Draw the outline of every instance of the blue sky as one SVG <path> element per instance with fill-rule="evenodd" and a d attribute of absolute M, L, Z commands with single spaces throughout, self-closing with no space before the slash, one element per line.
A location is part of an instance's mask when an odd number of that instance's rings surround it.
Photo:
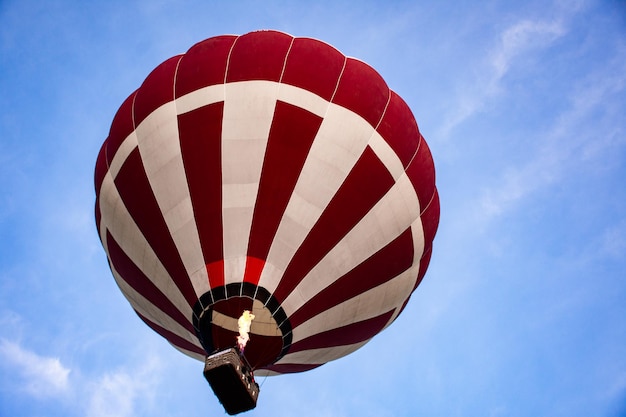
<path fill-rule="evenodd" d="M 398 320 L 356 353 L 307 373 L 263 379 L 258 408 L 246 415 L 303 416 L 623 416 L 626 412 L 626 4 L 622 1 L 546 1 L 510 2 L 322 1 L 306 6 L 304 2 L 130 1 L 92 2 L 4 0 L 0 7 L 0 416 L 209 416 L 225 414 L 202 377 L 202 364 L 177 352 L 136 318 L 111 276 L 93 222 L 93 170 L 97 154 L 119 105 L 156 65 L 203 39 L 220 34 L 239 34 L 266 28 L 322 39 L 346 54 L 369 62 L 410 105 L 434 155 L 441 202 L 441 220 L 429 272 Z"/>

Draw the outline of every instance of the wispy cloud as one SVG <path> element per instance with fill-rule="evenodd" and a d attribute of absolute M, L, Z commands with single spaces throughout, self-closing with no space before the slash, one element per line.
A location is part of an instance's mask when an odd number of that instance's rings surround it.
<path fill-rule="evenodd" d="M 0 339 L 0 356 L 5 367 L 12 368 L 19 377 L 15 384 L 20 386 L 30 394 L 38 398 L 47 397 L 54 397 L 61 396 L 68 393 L 70 387 L 69 382 L 70 369 L 61 363 L 60 358 L 42 356 L 24 348 L 20 344 L 4 339 Z"/>
<path fill-rule="evenodd" d="M 614 111 L 620 107 L 613 104 L 626 88 L 626 48 L 622 48 L 611 62 L 592 72 L 572 88 L 569 107 L 556 117 L 551 127 L 546 132 L 536 132 L 541 138 L 541 145 L 530 159 L 520 166 L 511 168 L 502 175 L 502 180 L 484 192 L 479 206 L 484 220 L 497 216 L 520 200 L 537 190 L 550 185 L 564 178 L 568 174 L 585 167 L 594 168 L 604 165 L 613 153 L 626 145 L 626 135 L 623 129 L 622 116 Z"/>
<path fill-rule="evenodd" d="M 127 417 L 135 415 L 137 403 L 145 405 L 151 403 L 159 378 L 160 361 L 155 357 L 150 357 L 137 369 L 122 369 L 106 374 L 89 385 L 89 398 L 86 413 L 87 417 Z"/>
<path fill-rule="evenodd" d="M 597 246 L 600 256 L 604 256 L 614 260 L 624 259 L 626 256 L 626 219 L 623 219 L 616 224 L 612 225 L 606 229 L 604 231 L 600 238 L 600 242 Z M 625 385 L 626 383 L 626 376 L 625 378 Z"/>
<path fill-rule="evenodd" d="M 447 137 L 454 128 L 476 113 L 481 111 L 489 102 L 502 93 L 504 89 L 503 82 L 504 77 L 517 66 L 523 63 L 525 57 L 534 52 L 542 50 L 548 47 L 556 40 L 566 34 L 566 28 L 561 19 L 549 20 L 533 20 L 525 19 L 512 24 L 499 34 L 492 50 L 487 52 L 480 68 L 476 68 L 476 77 L 464 84 L 464 88 L 458 95 L 450 113 L 443 125 L 439 137 Z"/>
<path fill-rule="evenodd" d="M 143 414 L 152 407 L 154 396 L 162 379 L 163 368 L 162 361 L 158 355 L 151 353 L 145 354 L 146 346 L 136 347 L 142 352 L 128 355 L 142 358 L 133 365 L 123 365 L 108 370 L 103 373 L 94 373 L 96 369 L 90 369 L 85 365 L 68 366 L 66 358 L 69 354 L 59 357 L 42 355 L 24 346 L 20 338 L 0 337 L 0 372 L 5 376 L 4 381 L 11 385 L 1 387 L 12 394 L 23 395 L 37 401 L 44 401 L 48 404 L 56 404 L 58 408 L 66 411 L 68 415 L 78 415 L 90 417 L 129 417 Z M 1 312 L 0 317 L 0 333 L 20 335 L 19 329 L 28 326 L 18 314 L 11 312 Z"/>

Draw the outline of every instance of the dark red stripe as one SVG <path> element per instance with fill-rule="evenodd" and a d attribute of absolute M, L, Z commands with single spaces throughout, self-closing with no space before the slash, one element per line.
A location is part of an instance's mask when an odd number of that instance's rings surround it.
<path fill-rule="evenodd" d="M 124 101 L 118 110 L 112 122 L 108 138 L 105 143 L 105 155 L 107 163 L 110 167 L 111 162 L 123 141 L 134 131 L 133 116 L 133 104 L 137 91 L 135 91 Z"/>
<path fill-rule="evenodd" d="M 260 259 L 265 260 L 279 225 L 314 139 L 322 122 L 322 118 L 306 110 L 290 104 L 277 101 L 263 164 L 254 212 L 248 249 L 248 255 Z M 259 277 L 246 274 L 246 281 L 257 284 Z"/>
<path fill-rule="evenodd" d="M 155 285 L 126 254 L 109 232 L 107 231 L 106 238 L 107 246 L 112 265 L 126 283 L 164 313 L 189 331 L 194 332 L 193 327 L 189 319 L 184 316 L 165 294 L 162 293 Z"/>
<path fill-rule="evenodd" d="M 216 311 L 224 315 L 233 318 L 236 322 L 246 309 L 247 310 L 252 311 L 253 307 L 253 299 L 246 297 L 232 297 L 227 299 L 218 301 L 212 306 L 212 310 Z"/>
<path fill-rule="evenodd" d="M 273 364 L 275 365 L 268 366 L 261 368 L 263 369 L 283 374 L 288 373 L 296 373 L 308 371 L 317 368 L 323 364 Z"/>
<path fill-rule="evenodd" d="M 96 162 L 95 170 L 94 175 L 94 181 L 96 197 L 94 211 L 96 223 L 96 228 L 100 237 L 101 208 L 100 210 L 100 193 L 103 181 L 105 176 L 108 171 L 108 166 L 106 162 L 105 152 L 106 146 L 106 141 L 100 149 Z"/>
<path fill-rule="evenodd" d="M 401 161 L 405 169 L 408 166 L 420 142 L 420 135 L 417 124 L 411 111 L 405 102 L 395 92 L 391 91 L 391 98 L 377 130 L 394 151 Z"/>
<path fill-rule="evenodd" d="M 196 44 L 189 49 L 181 59 L 177 70 L 175 92 L 177 98 L 194 91 L 209 86 L 224 83 L 227 61 L 231 48 L 237 37 L 233 35 L 225 35 L 207 39 Z"/>
<path fill-rule="evenodd" d="M 424 239 L 427 244 L 431 244 L 434 239 L 438 227 L 440 212 L 440 206 L 439 197 L 436 187 L 433 191 L 432 197 L 430 201 L 426 207 L 422 207 L 423 213 L 420 215 L 424 232 Z"/>
<path fill-rule="evenodd" d="M 427 144 L 423 137 L 420 137 L 420 145 L 416 154 L 406 170 L 406 173 L 415 189 L 422 211 L 430 201 L 435 189 L 435 169 L 431 153 Z"/>
<path fill-rule="evenodd" d="M 223 259 L 222 187 L 221 143 L 222 121 L 224 102 L 218 102 L 177 116 L 181 150 L 196 223 L 205 262 L 208 265 Z M 224 284 L 223 273 L 208 268 L 210 287 L 216 287 Z"/>
<path fill-rule="evenodd" d="M 249 33 L 238 37 L 232 49 L 229 59 L 226 78 L 227 82 L 232 82 L 254 80 L 266 80 L 279 82 L 283 67 L 286 55 L 293 38 L 291 36 L 284 33 L 273 31 L 260 31 Z"/>
<path fill-rule="evenodd" d="M 424 233 L 424 240 L 425 244 L 424 251 L 420 260 L 419 272 L 414 289 L 420 284 L 425 274 L 429 264 L 432 253 L 432 244 L 437 231 L 440 215 L 440 206 L 439 197 L 436 187 L 430 203 L 425 209 L 421 216 L 422 225 Z"/>
<path fill-rule="evenodd" d="M 174 100 L 174 79 L 178 63 L 183 55 L 177 55 L 163 62 L 152 71 L 144 81 L 137 93 L 133 107 L 134 123 L 135 127 L 139 125 L 146 117 L 159 107 L 168 102 Z"/>
<path fill-rule="evenodd" d="M 422 256 L 420 260 L 419 269 L 417 279 L 415 284 L 413 290 L 415 290 L 422 280 L 426 272 L 431 258 L 432 252 L 432 245 L 425 248 Z"/>
<path fill-rule="evenodd" d="M 289 319 L 292 327 L 296 327 L 314 316 L 339 304 L 363 293 L 396 277 L 411 267 L 413 263 L 414 253 L 412 234 L 409 228 L 393 241 L 342 277 L 335 281 L 325 289 L 309 300 L 299 309 L 290 315 Z"/>
<path fill-rule="evenodd" d="M 304 277 L 373 207 L 394 184 L 394 180 L 384 165 L 370 148 L 367 147 L 346 179 L 328 205 L 317 222 L 294 255 L 273 295 L 279 300 L 284 300 L 296 287 Z"/>
<path fill-rule="evenodd" d="M 313 335 L 291 345 L 288 353 L 293 353 L 306 350 L 332 347 L 349 345 L 359 343 L 370 339 L 382 330 L 392 316 L 395 309 L 394 309 L 375 317 Z"/>
<path fill-rule="evenodd" d="M 376 127 L 383 113 L 390 94 L 388 86 L 382 78 L 373 68 L 361 61 L 351 58 L 347 58 L 345 67 L 340 80 L 334 97 L 332 101 L 337 104 L 347 108 L 358 114 L 370 123 L 374 127 Z"/>
<path fill-rule="evenodd" d="M 160 326 L 146 318 L 136 311 L 135 311 L 142 321 L 148 325 L 151 329 L 163 337 L 169 342 L 174 345 L 182 349 L 199 354 L 205 356 L 207 353 L 201 348 L 197 346 L 185 339 Z"/>
<path fill-rule="evenodd" d="M 320 96 L 326 100 L 330 101 L 334 92 L 345 61 L 344 55 L 331 46 L 318 40 L 306 38 L 295 38 L 288 55 L 284 72 L 281 82 L 299 87 L 312 92 Z"/>
<path fill-rule="evenodd" d="M 282 345 L 282 336 L 267 336 L 251 333 L 249 341 L 245 349 L 245 356 L 253 369 L 258 369 L 274 362 L 279 355 L 283 346 Z M 212 324 L 211 328 L 212 346 L 215 350 L 227 348 L 235 346 L 237 339 L 238 333 L 223 328 Z"/>
<path fill-rule="evenodd" d="M 101 147 L 98 154 L 95 167 L 94 174 L 94 187 L 97 195 L 99 193 L 103 182 L 106 175 L 108 171 L 108 164 L 106 158 L 106 153 L 107 141 L 105 141 Z"/>
<path fill-rule="evenodd" d="M 185 269 L 180 256 L 163 217 L 146 175 L 138 147 L 131 152 L 114 181 L 124 205 L 161 262 L 190 305 L 193 306 L 197 300 L 196 295 Z"/>

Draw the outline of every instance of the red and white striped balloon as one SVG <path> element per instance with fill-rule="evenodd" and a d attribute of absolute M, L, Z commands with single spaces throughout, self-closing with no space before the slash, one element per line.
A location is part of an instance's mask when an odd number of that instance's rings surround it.
<path fill-rule="evenodd" d="M 221 36 L 208 39 L 159 65 L 119 109 L 98 157 L 95 170 L 96 223 L 115 281 L 141 319 L 183 353 L 202 360 L 211 351 L 236 345 L 237 319 L 245 309 L 254 314 L 246 356 L 259 375 L 309 370 L 358 349 L 397 317 L 426 272 L 439 219 L 439 203 L 431 154 L 407 105 L 368 64 L 345 56 L 324 42 L 273 31 L 258 31 L 239 36 Z"/>

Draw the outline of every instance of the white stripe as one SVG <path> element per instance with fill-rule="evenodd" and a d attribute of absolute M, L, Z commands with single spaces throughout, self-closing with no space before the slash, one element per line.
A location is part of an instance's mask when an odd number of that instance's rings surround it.
<path fill-rule="evenodd" d="M 410 294 L 416 276 L 419 270 L 419 262 L 393 279 L 320 313 L 293 329 L 293 337 L 292 344 L 316 334 L 331 330 L 376 317 L 385 312 L 395 309 L 399 309 L 406 298 L 407 294 Z"/>
<path fill-rule="evenodd" d="M 398 180 L 399 177 L 404 174 L 404 168 L 401 161 L 395 152 L 383 137 L 376 131 L 372 136 L 369 145 L 370 147 L 385 166 L 394 179 L 394 180 Z"/>
<path fill-rule="evenodd" d="M 201 88 L 176 99 L 176 108 L 179 115 L 189 112 L 201 107 L 211 104 L 223 101 L 224 99 L 224 86 L 221 84 Z"/>
<path fill-rule="evenodd" d="M 225 283 L 242 282 L 248 242 L 264 156 L 275 107 L 278 89 L 278 83 L 262 81 L 250 81 L 243 83 L 231 83 L 225 85 L 225 98 L 222 137 L 222 162 L 223 200 L 224 204 L 222 213 L 224 234 L 223 238 Z"/>
<path fill-rule="evenodd" d="M 267 258 L 267 263 L 272 265 L 272 268 L 265 267 L 261 275 L 260 284 L 271 292 L 276 288 L 281 276 L 297 249 L 304 240 L 363 152 L 374 131 L 370 124 L 351 111 L 339 106 L 331 104 L 317 134 L 278 229 Z"/>
<path fill-rule="evenodd" d="M 283 302 L 282 307 L 288 315 L 295 311 L 314 296 L 387 245 L 407 229 L 419 216 L 420 211 L 419 202 L 409 178 L 404 173 L 391 188 L 359 222 L 307 275 Z"/>
<path fill-rule="evenodd" d="M 269 370 L 263 369 L 256 369 L 258 370 L 254 370 L 254 372 L 255 376 L 259 377 L 264 376 L 262 377 L 269 376 L 273 376 L 284 375 L 281 373 Z"/>
<path fill-rule="evenodd" d="M 150 114 L 136 129 L 139 149 L 146 174 L 160 209 L 196 294 L 200 296 L 210 289 L 206 269 L 185 172 L 180 145 L 175 102 L 170 102 L 163 105 Z"/>
<path fill-rule="evenodd" d="M 120 145 L 112 159 L 112 160 L 108 169 L 114 179 L 118 174 L 122 166 L 132 151 L 138 146 L 136 132 L 133 130 L 123 141 Z M 107 153 L 108 151 L 108 144 L 107 146 Z"/>
<path fill-rule="evenodd" d="M 115 279 L 120 289 L 131 305 L 137 312 L 146 318 L 182 338 L 201 349 L 202 348 L 195 334 L 190 332 L 131 287 L 119 274 L 114 268 L 111 268 Z"/>
<path fill-rule="evenodd" d="M 324 348 L 305 350 L 286 355 L 275 363 L 278 364 L 305 364 L 312 365 L 323 364 L 338 359 L 355 351 L 367 343 L 369 339 L 368 340 L 355 344 Z"/>
<path fill-rule="evenodd" d="M 424 254 L 425 241 L 424 240 L 424 233 L 421 218 L 417 218 L 411 226 L 411 230 L 414 248 L 414 257 L 413 266 L 418 268 L 412 278 L 410 285 L 411 289 L 415 288 L 418 276 L 421 260 Z M 401 312 L 400 308 L 397 308 L 392 315 L 385 327 L 391 324 Z M 400 305 L 403 305 L 411 295 L 413 292 L 406 292 L 404 299 Z"/>
<path fill-rule="evenodd" d="M 278 100 L 285 102 L 306 110 L 320 117 L 324 117 L 330 103 L 321 97 L 307 90 L 288 84 L 280 84 L 278 95 Z"/>
<path fill-rule="evenodd" d="M 176 106 L 178 115 L 183 114 L 213 103 L 224 101 L 224 92 L 226 88 L 230 89 L 232 88 L 241 89 L 256 88 L 255 86 L 263 85 L 262 89 L 269 89 L 278 88 L 276 99 L 294 105 L 324 118 L 324 116 L 330 103 L 321 97 L 307 90 L 288 84 L 281 84 L 270 81 L 255 81 L 242 81 L 224 84 L 215 85 L 204 87 L 189 93 L 176 99 Z"/>
<path fill-rule="evenodd" d="M 192 352 L 182 348 L 170 342 L 171 347 L 172 346 L 180 352 L 196 360 L 204 362 L 206 355 L 202 355 L 195 352 Z"/>
<path fill-rule="evenodd" d="M 133 262 L 155 285 L 162 293 L 166 295 L 185 317 L 192 317 L 193 311 L 171 278 L 139 229 L 124 205 L 109 172 L 104 178 L 100 191 L 100 207 L 102 215 L 101 232 L 104 242 L 106 242 L 106 230 L 108 230 L 124 252 Z"/>

